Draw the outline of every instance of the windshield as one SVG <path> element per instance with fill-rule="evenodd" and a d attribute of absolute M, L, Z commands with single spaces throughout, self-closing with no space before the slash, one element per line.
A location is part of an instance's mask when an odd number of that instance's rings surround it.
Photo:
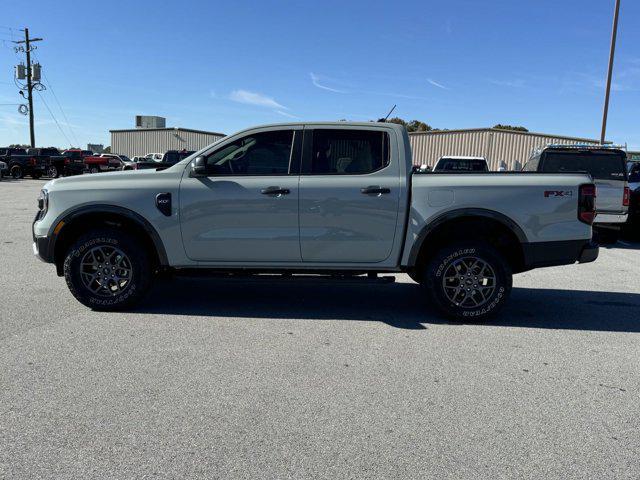
<path fill-rule="evenodd" d="M 434 171 L 470 171 L 479 172 L 488 171 L 486 161 L 482 160 L 464 159 L 452 159 L 442 158 L 437 164 Z"/>
<path fill-rule="evenodd" d="M 625 168 L 624 156 L 621 152 L 600 150 L 568 151 L 551 151 L 547 150 L 544 154 L 541 171 L 546 172 L 588 172 L 594 179 L 609 180 L 625 180 L 626 175 Z"/>
<path fill-rule="evenodd" d="M 640 162 L 634 162 L 629 166 L 628 181 L 631 183 L 640 183 Z"/>

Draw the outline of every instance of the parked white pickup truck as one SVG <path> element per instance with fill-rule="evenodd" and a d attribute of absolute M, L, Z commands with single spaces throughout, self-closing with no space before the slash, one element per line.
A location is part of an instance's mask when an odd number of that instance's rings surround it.
<path fill-rule="evenodd" d="M 225 275 L 279 273 L 370 279 L 380 273 L 405 272 L 422 285 L 424 294 L 439 311 L 451 317 L 480 320 L 500 310 L 512 289 L 512 274 L 538 267 L 594 261 L 599 248 L 591 242 L 596 190 L 588 174 L 502 173 L 414 173 L 408 136 L 404 127 L 389 123 L 337 123 L 279 124 L 248 129 L 224 138 L 163 171 L 146 170 L 57 179 L 46 184 L 39 199 L 39 211 L 33 225 L 34 253 L 57 267 L 76 299 L 93 309 L 110 310 L 132 307 L 149 289 L 155 272 L 207 271 Z"/>

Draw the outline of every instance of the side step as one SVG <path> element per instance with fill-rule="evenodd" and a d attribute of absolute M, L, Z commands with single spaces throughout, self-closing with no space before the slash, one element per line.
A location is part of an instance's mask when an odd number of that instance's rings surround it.
<path fill-rule="evenodd" d="M 229 272 L 212 270 L 188 269 L 176 269 L 170 272 L 177 276 L 186 277 L 200 277 L 215 278 L 229 280 L 262 282 L 266 281 L 287 282 L 291 282 L 298 283 L 302 282 L 350 285 L 371 284 L 387 284 L 396 282 L 396 277 L 391 275 L 380 276 L 376 273 L 369 273 L 356 275 L 345 273 L 337 273 L 323 274 L 313 273 L 307 274 L 298 272 L 268 273 L 258 273 L 238 271 Z"/>

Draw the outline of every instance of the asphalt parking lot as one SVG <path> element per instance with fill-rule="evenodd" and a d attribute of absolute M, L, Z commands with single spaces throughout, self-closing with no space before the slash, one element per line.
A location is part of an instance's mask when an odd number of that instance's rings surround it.
<path fill-rule="evenodd" d="M 140 308 L 128 313 L 94 313 L 75 301 L 53 268 L 32 257 L 30 225 L 36 211 L 36 196 L 44 181 L 3 180 L 0 191 L 0 478 L 576 478 L 640 478 L 640 244 L 622 243 L 602 251 L 596 263 L 538 270 L 516 276 L 511 301 L 500 317 L 485 325 L 450 324 L 424 309 L 415 284 L 402 275 L 395 284 L 375 286 L 183 279 L 160 281 Z"/>

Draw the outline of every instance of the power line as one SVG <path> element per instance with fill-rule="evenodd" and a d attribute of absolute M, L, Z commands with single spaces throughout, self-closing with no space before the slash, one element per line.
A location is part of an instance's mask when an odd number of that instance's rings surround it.
<path fill-rule="evenodd" d="M 73 138 L 76 143 L 76 145 L 80 145 L 78 141 L 74 131 L 58 98 L 55 92 L 51 83 L 43 69 L 41 73 L 44 78 L 46 85 L 51 92 L 59 108 L 66 123 L 66 125 L 70 132 Z M 34 59 L 38 62 L 40 61 L 34 54 Z"/>
<path fill-rule="evenodd" d="M 50 114 L 50 115 L 60 131 L 67 141 L 70 147 L 74 146 L 73 145 L 69 138 L 61 127 L 58 121 L 50 108 L 44 98 L 40 91 L 37 91 L 37 92 L 46 108 Z"/>

